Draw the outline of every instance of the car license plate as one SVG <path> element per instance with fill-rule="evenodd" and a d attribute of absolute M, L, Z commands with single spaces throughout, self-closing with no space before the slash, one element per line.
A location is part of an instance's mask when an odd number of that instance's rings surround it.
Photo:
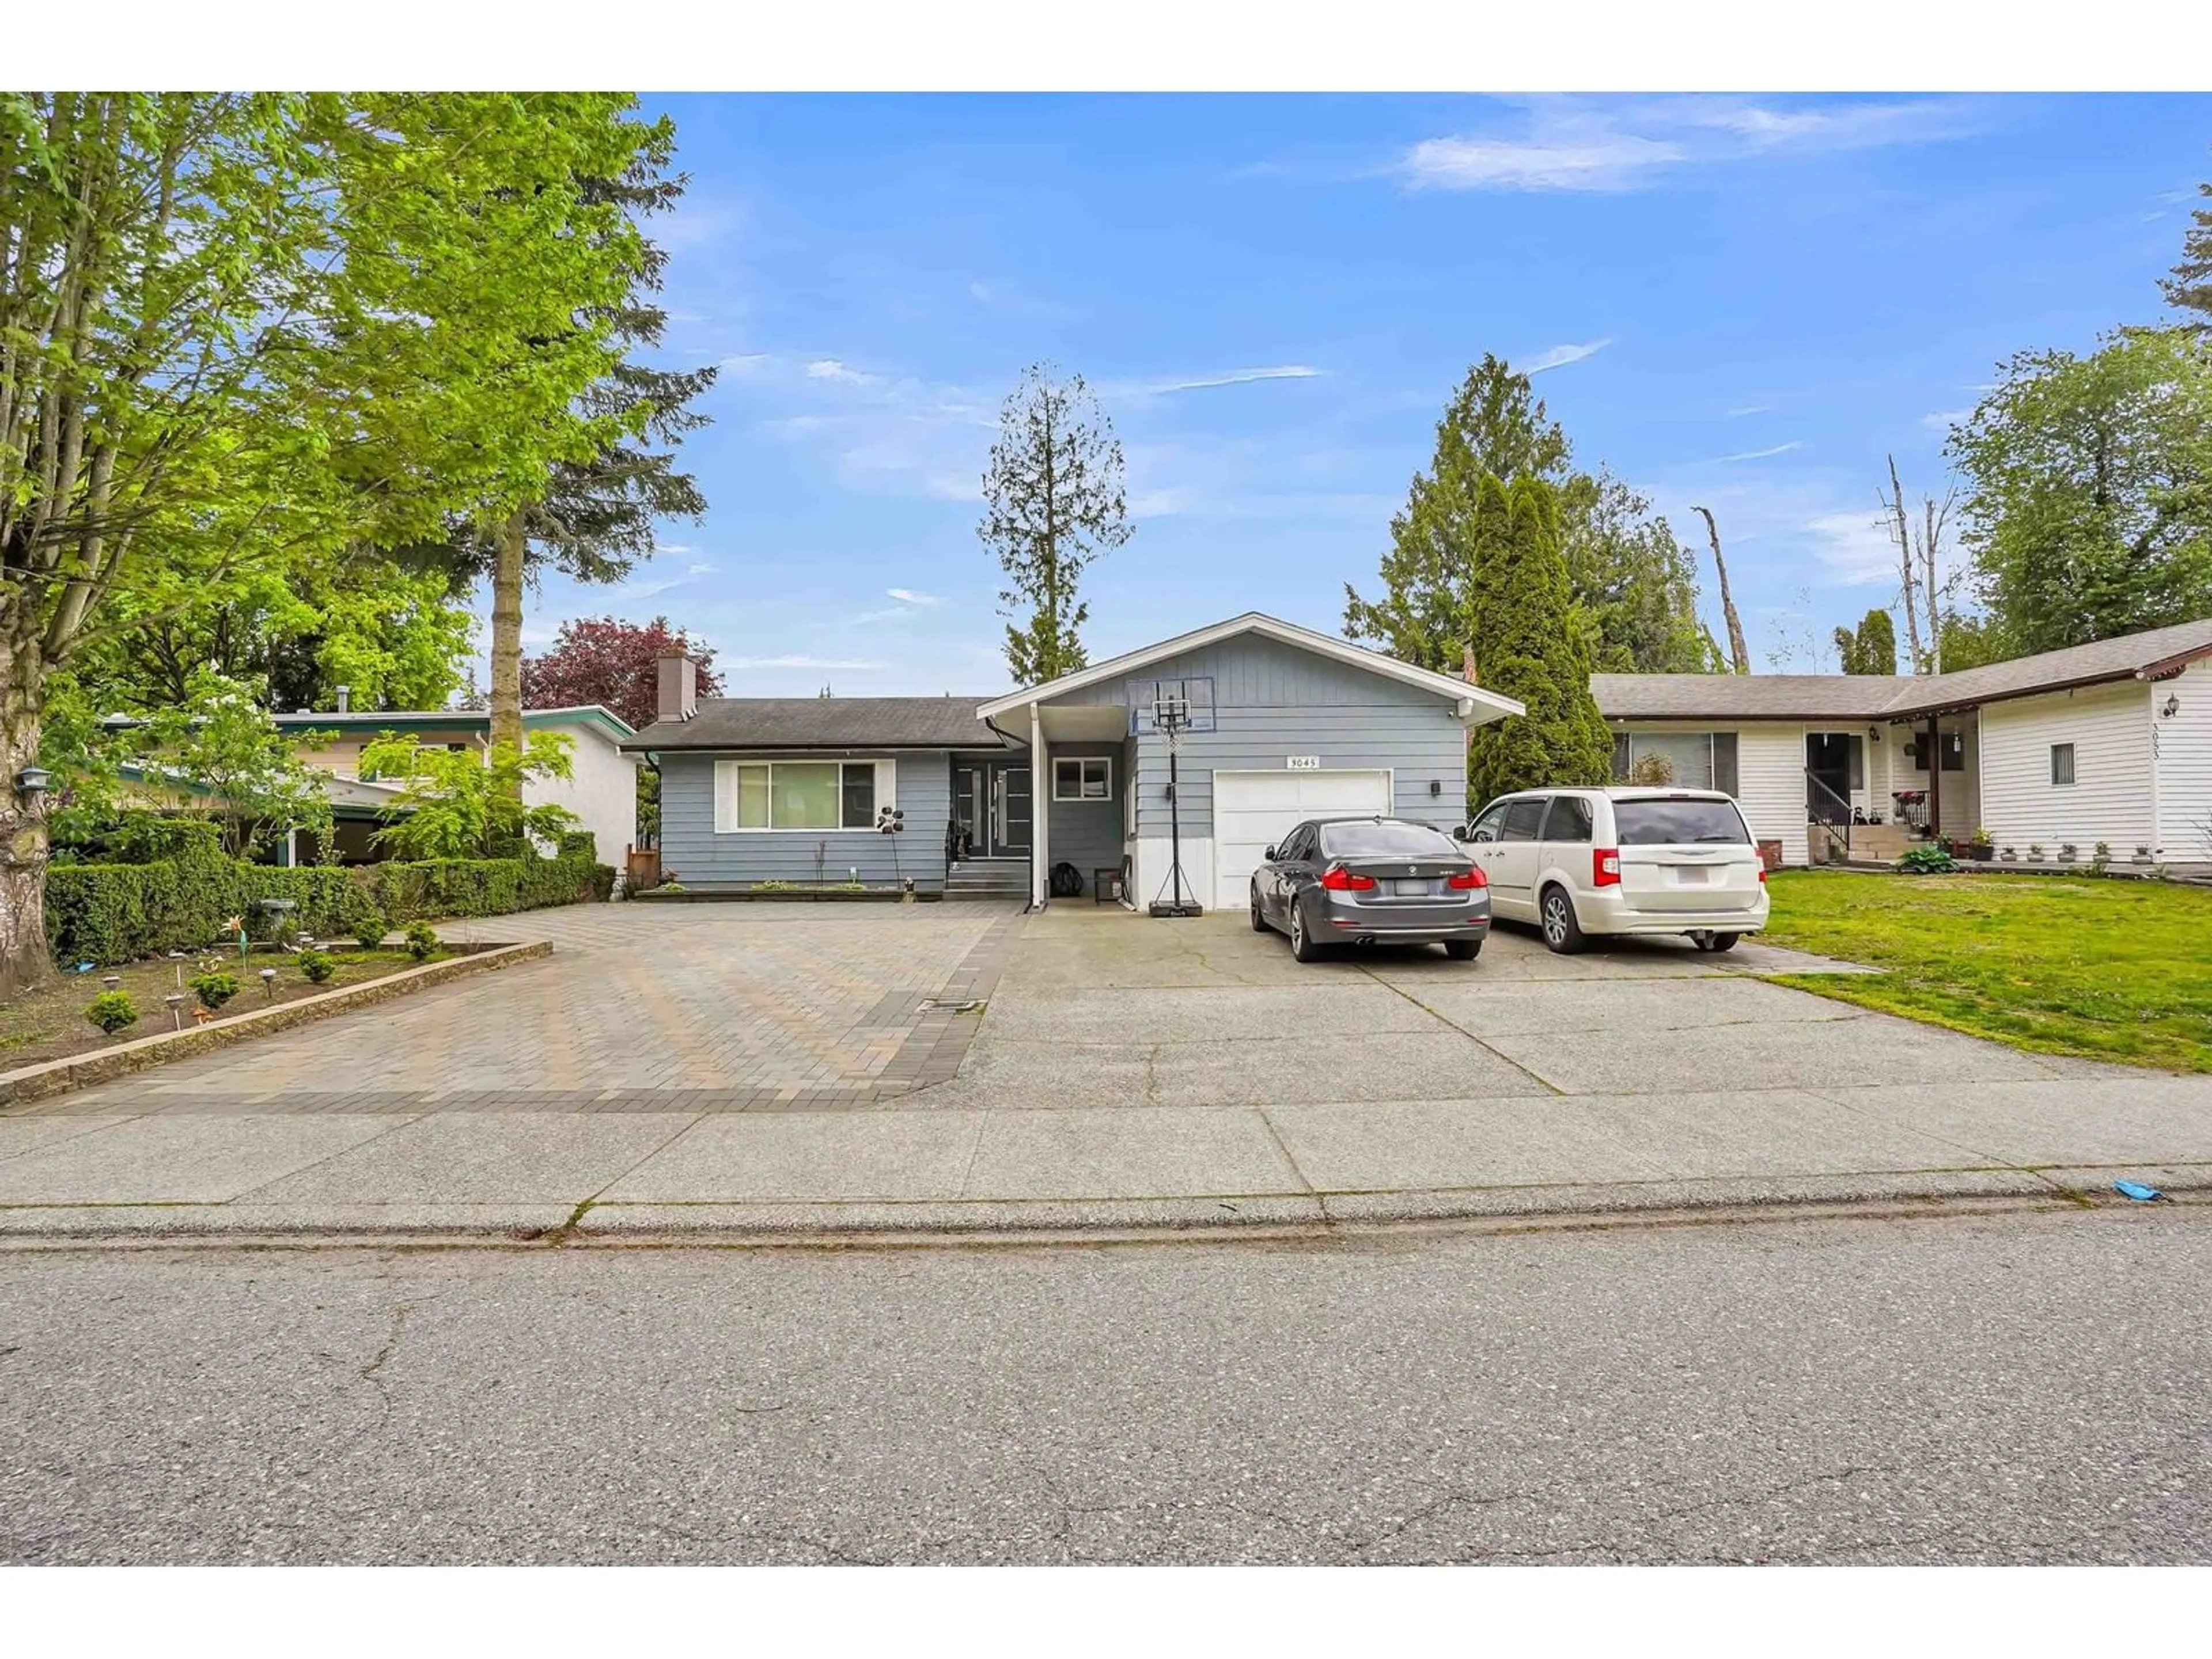
<path fill-rule="evenodd" d="M 1425 879 L 1401 879 L 1393 881 L 1393 892 L 1399 896 L 1425 896 L 1431 891 L 1431 883 Z"/>
<path fill-rule="evenodd" d="M 1707 866 L 1678 866 L 1678 879 L 1680 885 L 1701 885 L 1708 884 L 1711 872 Z"/>

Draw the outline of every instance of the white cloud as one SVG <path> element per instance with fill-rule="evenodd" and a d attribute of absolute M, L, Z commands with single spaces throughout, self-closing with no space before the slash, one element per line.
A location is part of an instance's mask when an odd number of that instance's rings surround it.
<path fill-rule="evenodd" d="M 866 386 L 877 384 L 880 377 L 852 368 L 841 361 L 834 359 L 822 359 L 806 363 L 805 373 L 807 378 L 818 380 L 827 380 L 857 386 Z"/>
<path fill-rule="evenodd" d="M 780 669 L 848 672 L 874 672 L 882 670 L 887 665 L 878 661 L 861 659 L 822 658 L 800 653 L 764 657 L 739 657 L 725 659 L 727 666 L 737 669 Z"/>
<path fill-rule="evenodd" d="M 916 613 L 910 608 L 901 605 L 858 613 L 848 619 L 848 625 L 863 625 L 910 617 Z"/>
<path fill-rule="evenodd" d="M 1583 361 L 1598 353 L 1613 343 L 1610 337 L 1589 342 L 1578 343 L 1565 343 L 1549 348 L 1526 361 L 1513 365 L 1516 371 L 1525 375 L 1532 375 Z"/>
<path fill-rule="evenodd" d="M 1954 100 L 1861 101 L 1777 108 L 1730 97 L 1681 96 L 1602 104 L 1568 98 L 1544 98 L 1528 102 L 1515 130 L 1431 137 L 1410 146 L 1390 170 L 1411 189 L 1517 191 L 1624 191 L 1646 187 L 1673 168 L 1784 152 L 1815 154 L 1960 137 L 1974 125 L 1975 106 Z"/>
<path fill-rule="evenodd" d="M 722 370 L 733 374 L 749 374 L 765 369 L 774 362 L 774 355 L 767 352 L 756 352 L 721 356 L 717 364 Z"/>
<path fill-rule="evenodd" d="M 1185 392 L 1274 380 L 1316 378 L 1323 372 L 1317 368 L 1301 364 L 1291 364 L 1197 374 L 1147 380 L 1109 382 L 1097 389 L 1103 398 L 1135 398 L 1163 396 Z"/>
<path fill-rule="evenodd" d="M 1931 412 L 1923 416 L 1921 423 L 1924 428 L 1933 431 L 1947 432 L 1954 426 L 1969 419 L 1974 411 L 1970 409 Z"/>
<path fill-rule="evenodd" d="M 1734 463 L 1760 459 L 1796 451 L 1802 447 L 1802 441 L 1791 441 L 1780 444 L 1759 449 L 1725 455 L 1717 458 L 1715 464 Z"/>
<path fill-rule="evenodd" d="M 704 562 L 690 563 L 686 569 L 686 576 L 696 576 L 713 573 L 718 568 L 714 563 Z"/>
<path fill-rule="evenodd" d="M 943 603 L 939 597 L 902 587 L 891 587 L 885 590 L 887 596 L 905 605 L 918 606 L 933 606 Z"/>
<path fill-rule="evenodd" d="M 1869 510 L 1827 513 L 1815 517 L 1804 524 L 1803 530 L 1815 540 L 1815 554 L 1833 581 L 1844 585 L 1869 585 L 1898 580 L 1897 552 L 1882 522 Z"/>
<path fill-rule="evenodd" d="M 1761 404 L 1747 404 L 1729 409 L 1725 411 L 1728 417 L 1737 418 L 1769 412 L 1771 406 Z"/>

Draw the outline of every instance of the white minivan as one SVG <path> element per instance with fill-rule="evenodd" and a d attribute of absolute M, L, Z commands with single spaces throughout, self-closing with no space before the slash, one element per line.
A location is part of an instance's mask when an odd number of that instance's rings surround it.
<path fill-rule="evenodd" d="M 1701 950 L 1722 951 L 1764 927 L 1769 913 L 1764 862 L 1736 801 L 1722 792 L 1656 787 L 1616 787 L 1522 791 L 1494 800 L 1456 835 L 1487 880 L 1494 916 L 1536 924 L 1553 951 L 1573 953 L 1592 935 L 1672 933 L 1687 935 Z"/>

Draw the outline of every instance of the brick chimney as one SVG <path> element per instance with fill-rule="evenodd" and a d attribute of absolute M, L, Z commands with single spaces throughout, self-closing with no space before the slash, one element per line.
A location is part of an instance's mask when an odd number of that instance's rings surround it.
<path fill-rule="evenodd" d="M 657 720 L 663 721 L 688 721 L 697 714 L 697 663 L 686 654 L 671 653 L 658 657 Z"/>

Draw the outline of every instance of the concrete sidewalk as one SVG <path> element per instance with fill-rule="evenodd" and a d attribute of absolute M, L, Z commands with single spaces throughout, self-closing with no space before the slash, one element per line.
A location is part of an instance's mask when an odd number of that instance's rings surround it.
<path fill-rule="evenodd" d="M 2106 1190 L 2118 1174 L 2178 1190 L 2212 1186 L 2212 1080 L 2109 1074 L 1970 1085 L 1492 1097 L 1474 1099 L 1185 1108 L 1019 1108 L 746 1113 L 48 1115 L 0 1119 L 0 1237 L 301 1234 L 611 1237 L 1206 1227 Z"/>

